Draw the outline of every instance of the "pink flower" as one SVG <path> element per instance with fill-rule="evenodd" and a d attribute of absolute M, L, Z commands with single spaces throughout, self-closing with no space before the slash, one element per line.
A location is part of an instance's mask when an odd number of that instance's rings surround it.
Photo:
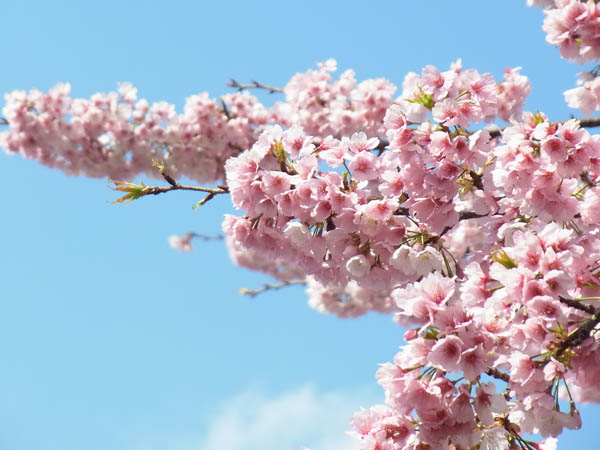
<path fill-rule="evenodd" d="M 461 120 L 460 105 L 454 100 L 448 98 L 444 100 L 439 102 L 433 107 L 432 111 L 434 119 L 439 123 L 445 126 L 449 127 L 461 124 L 463 125 L 463 121 Z M 467 124 L 463 126 L 469 126 L 467 122 Z"/>
<path fill-rule="evenodd" d="M 460 366 L 463 342 L 456 336 L 450 335 L 436 342 L 432 349 L 428 357 L 428 359 L 431 365 L 447 372 L 455 372 L 459 370 Z"/>
<path fill-rule="evenodd" d="M 191 252 L 193 249 L 190 241 L 193 235 L 189 233 L 183 236 L 173 235 L 169 237 L 169 245 L 173 248 L 179 251 L 184 252 Z"/>
<path fill-rule="evenodd" d="M 587 224 L 596 224 L 600 223 L 600 188 L 596 187 L 589 189 L 585 192 L 582 203 L 580 207 L 582 219 Z"/>
<path fill-rule="evenodd" d="M 353 157 L 349 165 L 349 168 L 352 172 L 352 177 L 358 180 L 370 180 L 378 177 L 378 173 L 376 165 L 377 156 L 367 151 L 362 151 Z"/>
<path fill-rule="evenodd" d="M 390 218 L 398 208 L 398 202 L 391 199 L 388 198 L 380 200 L 375 200 L 368 203 L 364 209 L 364 213 L 372 219 L 376 221 L 384 221 Z"/>

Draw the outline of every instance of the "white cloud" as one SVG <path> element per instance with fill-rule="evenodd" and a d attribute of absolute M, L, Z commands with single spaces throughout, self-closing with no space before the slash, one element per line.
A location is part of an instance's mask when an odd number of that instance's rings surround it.
<path fill-rule="evenodd" d="M 354 440 L 345 435 L 345 431 L 349 429 L 348 417 L 362 406 L 367 407 L 379 400 L 365 390 L 355 390 L 351 392 L 320 392 L 311 386 L 305 386 L 298 389 L 270 397 L 256 389 L 249 389 L 228 402 L 209 424 L 207 433 L 197 450 L 299 450 L 302 445 L 314 450 L 354 450 L 358 448 Z"/>

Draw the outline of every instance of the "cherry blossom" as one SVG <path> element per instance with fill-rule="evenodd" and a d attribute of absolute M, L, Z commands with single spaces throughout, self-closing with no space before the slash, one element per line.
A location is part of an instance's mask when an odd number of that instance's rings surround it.
<path fill-rule="evenodd" d="M 446 70 L 430 65 L 406 75 L 400 89 L 383 77 L 358 82 L 352 69 L 337 74 L 337 61 L 330 59 L 307 71 L 293 75 L 284 89 L 266 88 L 283 94 L 281 101 L 266 107 L 244 89 L 213 100 L 206 92 L 190 96 L 181 114 L 167 102 L 148 103 L 130 83 L 119 84 L 116 92 L 94 94 L 88 99 L 71 98 L 69 84 L 59 84 L 46 93 L 36 90 L 7 93 L 0 144 L 9 153 L 21 155 L 68 174 L 129 180 L 142 174 L 163 179 L 170 185 L 162 188 L 118 180 L 116 190 L 127 193 L 118 202 L 180 189 L 204 191 L 199 207 L 217 195 L 228 194 L 237 213 L 225 215 L 222 227 L 231 259 L 237 264 L 269 275 L 285 285 L 304 283 L 311 308 L 347 319 L 374 311 L 390 315 L 404 329 L 404 343 L 391 362 L 383 363 L 375 375 L 385 394 L 385 402 L 357 412 L 350 420 L 351 433 L 363 450 L 555 449 L 561 432 L 582 427 L 577 402 L 599 402 L 600 357 L 598 293 L 600 286 L 600 137 L 585 129 L 595 124 L 575 119 L 557 122 L 543 114 L 522 111 L 532 87 L 520 68 L 506 68 L 502 81 L 456 61 Z M 544 32 L 564 58 L 580 63 L 600 59 L 600 13 L 594 1 L 560 0 L 526 0 L 529 6 L 545 8 Z M 598 70 L 580 73 L 579 87 L 564 92 L 568 105 L 588 116 L 600 109 Z M 168 238 L 170 246 L 189 253 L 194 232 Z M 175 181 L 182 177 L 217 187 L 188 187 Z"/>

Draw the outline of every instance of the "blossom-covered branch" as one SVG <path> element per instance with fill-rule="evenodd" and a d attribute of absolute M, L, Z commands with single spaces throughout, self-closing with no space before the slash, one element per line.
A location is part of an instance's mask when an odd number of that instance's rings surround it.
<path fill-rule="evenodd" d="M 126 194 L 117 202 L 178 190 L 204 192 L 202 203 L 227 192 L 238 213 L 225 216 L 223 227 L 231 257 L 238 264 L 273 276 L 281 283 L 243 292 L 249 296 L 305 282 L 311 308 L 343 317 L 356 317 L 371 311 L 393 314 L 395 321 L 406 328 L 402 350 L 376 373 L 385 394 L 385 403 L 356 413 L 351 420 L 353 435 L 365 450 L 554 448 L 556 435 L 582 425 L 575 401 L 599 401 L 600 344 L 593 334 L 600 322 L 600 311 L 586 302 L 600 290 L 600 137 L 585 129 L 600 126 L 599 118 L 555 122 L 544 114 L 521 111 L 531 86 L 519 69 L 507 68 L 502 81 L 456 62 L 446 71 L 430 65 L 406 76 L 398 95 L 394 84 L 382 78 L 357 82 L 351 69 L 335 78 L 336 62 L 329 59 L 311 70 L 294 75 L 282 90 L 256 82 L 245 85 L 232 80 L 228 85 L 241 91 L 213 100 L 206 93 L 189 97 L 182 115 L 166 102 L 150 105 L 127 83 L 114 93 L 93 95 L 91 99 L 71 99 L 68 85 L 59 85 L 46 94 L 35 90 L 9 94 L 3 113 L 10 128 L 0 135 L 0 143 L 9 153 L 18 153 L 69 173 L 126 180 L 143 173 L 156 176 L 156 167 L 168 185 L 155 187 L 118 180 L 115 189 Z M 544 30 L 566 58 L 581 62 L 600 57 L 600 15 L 594 2 L 531 0 L 531 4 L 547 8 Z M 570 95 L 585 113 L 596 109 L 596 85 Z M 244 90 L 254 88 L 286 94 L 284 100 L 268 107 Z M 190 252 L 194 233 L 170 237 L 171 246 Z M 183 176 L 215 188 L 180 184 L 175 180 Z M 520 433 L 539 434 L 545 441 L 536 444 L 521 437 Z M 502 121 L 509 126 L 477 129 L 482 124 Z M 561 410 L 560 396 L 569 398 L 569 410 Z"/>

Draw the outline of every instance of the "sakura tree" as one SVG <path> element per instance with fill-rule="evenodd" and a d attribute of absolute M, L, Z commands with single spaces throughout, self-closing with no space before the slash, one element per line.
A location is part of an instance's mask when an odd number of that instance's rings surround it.
<path fill-rule="evenodd" d="M 205 93 L 189 97 L 181 115 L 168 102 L 148 103 L 126 82 L 116 92 L 95 94 L 89 99 L 71 99 L 69 84 L 60 84 L 46 93 L 35 90 L 7 93 L 0 144 L 8 153 L 17 153 L 69 174 L 110 178 L 122 202 L 179 190 L 198 191 L 202 196 L 195 207 L 201 207 L 215 197 L 229 195 L 239 214 L 225 216 L 222 227 L 232 260 L 237 264 L 269 275 L 278 281 L 265 290 L 305 283 L 311 308 L 345 318 L 373 311 L 390 315 L 406 331 L 400 352 L 376 372 L 386 402 L 358 412 L 351 418 L 351 433 L 365 450 L 486 449 L 555 449 L 562 430 L 581 428 L 578 402 L 600 402 L 600 344 L 598 340 L 600 273 L 600 137 L 587 130 L 600 125 L 599 119 L 552 120 L 543 113 L 522 111 L 531 86 L 519 68 L 507 68 L 502 81 L 456 62 L 449 68 L 424 67 L 420 74 L 408 73 L 400 90 L 384 77 L 358 82 L 350 69 L 336 76 L 337 62 L 329 59 L 311 70 L 294 75 L 284 88 L 230 81 L 233 92 L 214 99 Z M 579 64 L 600 59 L 600 12 L 594 1 L 560 0 L 528 0 L 528 5 L 545 8 L 544 30 L 549 43 L 559 48 L 562 57 Z M 597 69 L 580 74 L 579 86 L 564 93 L 567 104 L 588 117 L 600 108 L 600 80 Z M 192 240 L 208 237 L 192 232 L 171 238 L 171 245 L 182 251 L 192 251 Z M 262 105 L 250 90 L 262 89 L 284 98 L 271 106 Z M 165 181 L 157 186 L 131 181 L 142 175 Z"/>

